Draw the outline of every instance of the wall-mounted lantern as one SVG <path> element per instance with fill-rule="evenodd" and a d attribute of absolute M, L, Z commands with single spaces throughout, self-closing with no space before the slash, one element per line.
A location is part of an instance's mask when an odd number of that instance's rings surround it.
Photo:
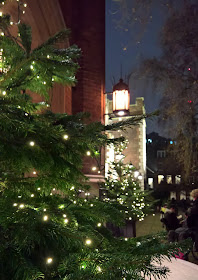
<path fill-rule="evenodd" d="M 121 116 L 119 117 L 125 116 L 129 114 L 130 98 L 130 94 L 128 85 L 126 83 L 125 84 L 121 78 L 119 82 L 113 88 L 113 112 L 115 115 L 116 116 Z"/>

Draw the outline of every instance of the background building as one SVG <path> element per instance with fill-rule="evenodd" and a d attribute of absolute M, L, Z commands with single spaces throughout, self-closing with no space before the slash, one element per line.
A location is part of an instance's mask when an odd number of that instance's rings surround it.
<path fill-rule="evenodd" d="M 197 181 L 197 176 L 192 174 L 185 182 L 182 177 L 181 172 L 181 168 L 175 156 L 174 151 L 175 146 L 176 147 L 177 143 L 171 139 L 163 137 L 161 137 L 157 132 L 153 132 L 147 135 L 146 145 L 147 149 L 147 188 L 152 189 L 160 195 L 163 196 L 163 195 L 171 199 L 174 198 L 177 200 L 188 199 L 190 191 L 194 188 Z"/>

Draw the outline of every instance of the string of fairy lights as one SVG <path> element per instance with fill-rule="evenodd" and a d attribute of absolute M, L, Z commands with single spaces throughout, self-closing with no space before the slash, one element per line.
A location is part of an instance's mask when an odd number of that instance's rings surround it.
<path fill-rule="evenodd" d="M 146 206 L 149 206 L 149 204 L 145 204 L 144 196 L 143 195 L 143 191 L 139 192 L 137 186 L 138 188 L 139 183 L 143 178 L 139 171 L 135 169 L 131 163 L 127 164 L 123 164 L 124 156 L 122 152 L 128 148 L 129 142 L 127 138 L 125 141 L 114 147 L 115 146 L 108 148 L 110 149 L 107 153 L 107 160 L 109 173 L 107 173 L 107 177 L 109 177 L 108 187 L 114 190 L 114 184 L 115 186 L 119 179 L 119 192 L 118 196 L 116 200 L 122 205 L 127 205 L 127 197 L 131 197 L 134 196 L 134 199 L 130 202 L 130 206 L 131 210 L 125 210 L 125 215 L 127 220 L 132 220 L 135 215 L 139 221 L 143 221 L 145 216 L 144 210 Z M 115 166 L 117 166 L 121 171 L 122 175 L 125 179 L 120 180 L 117 172 Z M 110 201 L 110 199 L 106 193 L 103 193 L 104 198 L 102 199 L 105 201 Z M 118 132 L 119 136 L 123 136 L 119 129 Z M 106 188 L 108 183 L 105 183 Z M 112 134 L 111 137 L 115 137 Z M 130 215 L 133 214 L 133 217 Z M 113 156 L 111 155 L 113 152 Z M 129 183 L 130 180 L 130 185 Z M 130 191 L 130 196 L 129 194 Z"/>
<path fill-rule="evenodd" d="M 18 3 L 19 13 L 18 20 L 15 24 L 14 21 L 10 21 L 10 25 L 17 25 L 20 23 L 21 19 L 20 20 L 21 14 L 25 14 L 25 8 L 27 7 L 27 3 L 22 3 L 24 2 L 20 0 L 16 0 Z M 19 210 L 24 210 L 30 206 L 28 204 L 27 206 L 24 202 L 16 203 L 17 202 L 13 203 L 13 207 L 17 208 Z M 3 66 L 4 62 L 3 55 L 3 49 L 1 49 L 0 52 L 0 71 L 6 74 L 6 70 Z M 47 212 L 47 208 L 43 208 L 43 213 L 42 220 L 43 222 L 47 222 L 50 220 L 50 216 Z M 68 218 L 66 213 L 62 213 L 62 220 L 65 226 L 69 223 L 69 218 Z M 30 62 L 30 70 L 34 72 L 36 72 L 36 70 L 37 66 L 35 61 Z M 27 144 L 32 148 L 36 147 L 37 145 L 36 141 L 34 140 L 30 140 Z M 83 243 L 87 246 L 91 246 L 92 242 L 91 238 L 86 238 Z M 46 258 L 46 264 L 50 265 L 51 264 L 53 263 L 53 258 L 50 256 Z M 47 82 L 44 80 L 42 81 L 41 77 L 38 73 L 36 76 L 37 80 L 41 80 L 42 85 L 47 85 Z M 62 139 L 65 141 L 69 140 L 69 135 L 67 134 L 63 134 Z M 0 93 L 6 98 L 7 92 L 8 91 L 4 90 Z M 36 170 L 35 170 L 31 173 L 35 176 L 38 176 L 38 174 Z M 37 196 L 33 193 L 29 196 L 33 199 Z M 91 152 L 87 150 L 86 154 L 87 156 L 91 156 Z M 58 208 L 63 210 L 64 212 L 64 205 L 60 205 Z M 0 35 L 5 37 L 5 32 L 1 31 Z M 86 197 L 90 196 L 90 192 L 85 192 Z M 3 17 L 4 15 L 2 11 L 0 11 L 0 17 Z M 103 226 L 102 225 L 102 223 L 97 223 L 97 227 Z M 45 58 L 50 59 L 50 55 L 48 53 Z M 18 195 L 18 199 L 22 200 L 22 195 Z M 72 186 L 70 190 L 73 191 L 75 190 L 74 186 Z M 41 191 L 41 187 L 37 187 L 37 191 Z M 55 187 L 50 194 L 51 196 L 55 190 L 56 192 Z M 52 77 L 52 82 L 54 82 L 56 78 Z M 78 202 L 75 200 L 71 201 L 75 204 Z M 98 267 L 97 270 L 101 272 L 101 268 Z M 25 117 L 26 116 L 30 115 L 27 113 L 25 113 Z M 85 202 L 89 201 L 86 199 L 84 199 L 84 203 Z M 90 206 L 91 208 L 95 205 L 91 204 Z M 4 6 L 5 2 L 0 3 Z M 84 192 L 81 189 L 80 192 Z M 20 106 L 17 107 L 21 108 Z M 35 210 L 37 210 L 36 207 Z"/>
<path fill-rule="evenodd" d="M 73 200 L 71 200 L 73 204 L 77 204 L 79 196 L 79 193 L 84 193 L 85 198 L 83 198 L 83 203 L 88 203 L 90 207 L 94 207 L 94 203 L 89 203 L 89 198 L 91 195 L 89 191 L 78 190 L 77 194 L 73 193 Z M 14 21 L 10 21 L 10 25 L 16 25 L 20 23 L 21 14 L 25 14 L 25 9 L 27 8 L 27 4 L 20 0 L 15 0 L 18 2 L 19 12 L 18 22 L 14 23 Z M 36 61 L 32 61 L 29 66 L 31 71 L 35 73 L 37 80 L 40 80 L 40 83 L 46 86 L 48 81 L 42 80 L 41 74 L 37 74 L 37 65 Z M 70 219 L 67 214 L 65 210 L 65 205 L 59 205 L 58 209 L 62 211 L 61 218 L 62 223 L 66 226 L 70 223 Z M 17 209 L 23 211 L 30 206 L 24 202 L 22 202 L 23 198 L 21 194 L 17 198 L 22 201 L 20 203 L 14 202 L 13 207 Z M 51 217 L 45 205 L 46 208 L 43 208 L 42 222 L 45 223 L 49 222 Z M 0 71 L 6 73 L 7 70 L 3 67 L 4 62 L 3 55 L 3 49 L 0 49 Z M 137 206 L 141 211 L 145 205 L 142 198 L 141 201 L 134 201 L 132 206 L 135 210 Z M 84 246 L 92 246 L 93 240 L 88 237 L 84 239 Z M 36 147 L 39 144 L 33 139 L 26 143 L 32 148 Z M 49 265 L 53 263 L 53 256 L 48 256 L 45 260 L 46 264 Z M 126 179 L 122 184 L 122 190 L 124 191 L 129 185 Z M 63 134 L 61 138 L 65 141 L 71 140 L 68 134 Z M 97 171 L 97 167 L 92 165 L 91 171 L 100 173 L 100 170 Z M 120 197 L 118 197 L 117 200 L 120 204 L 124 204 L 124 200 Z M 99 266 L 95 266 L 98 273 L 102 273 L 102 268 Z M 32 173 L 33 176 L 39 176 L 37 170 L 33 170 Z M 100 228 L 104 224 L 101 222 L 97 222 L 96 227 Z M 93 155 L 91 151 L 87 151 L 85 155 L 89 157 Z M 1 93 L 5 98 L 7 94 L 7 91 L 5 90 L 1 91 Z M 31 193 L 30 196 L 33 199 L 37 197 L 36 193 Z M 51 191 L 50 195 L 56 194 L 56 190 L 55 188 Z M 86 269 L 86 264 L 82 264 L 81 267 L 82 269 Z M 75 187 L 73 185 L 70 189 L 70 191 L 75 191 Z M 133 174 L 136 177 L 141 176 L 137 172 Z M 0 35 L 3 36 L 5 35 L 4 31 L 0 31 Z M 103 201 L 111 201 L 107 196 Z M 141 220 L 142 218 L 142 214 L 136 216 Z M 50 55 L 48 53 L 45 58 L 50 59 Z M 55 83 L 55 77 L 52 77 L 51 81 Z M 42 189 L 38 186 L 37 190 L 39 193 Z M 3 13 L 4 12 L 0 11 L 0 17 L 3 17 Z M 136 190 L 135 183 L 134 184 L 133 192 Z M 29 115 L 28 113 L 25 113 L 25 117 Z M 0 4 L 5 5 L 5 1 Z M 82 202 L 77 205 L 82 206 Z M 129 216 L 129 221 L 133 217 Z M 39 209 L 34 208 L 35 212 Z M 125 238 L 123 239 L 126 241 L 129 239 Z M 78 226 L 78 224 L 76 221 L 75 225 Z M 123 149 L 124 144 L 121 144 Z M 127 191 L 125 194 L 128 195 Z M 124 212 L 127 214 L 127 211 Z"/>
<path fill-rule="evenodd" d="M 68 218 L 66 213 L 65 212 L 66 205 L 62 204 L 61 203 L 58 207 L 58 209 L 63 211 L 64 212 L 62 215 L 62 220 L 65 226 L 66 225 L 69 223 L 69 218 Z M 46 212 L 48 212 L 46 208 L 43 208 L 44 215 L 43 213 L 42 220 L 44 222 L 48 222 L 50 219 L 50 215 Z M 13 207 L 18 207 L 19 210 L 22 210 L 30 206 L 23 203 L 15 203 L 17 202 L 13 203 Z M 86 246 L 90 246 L 92 245 L 92 241 L 90 238 L 86 238 L 84 241 L 84 243 Z M 51 257 L 47 257 L 46 260 L 46 264 L 52 264 L 53 262 L 53 258 Z M 101 227 L 102 225 L 102 223 L 97 223 L 97 227 Z M 73 186 L 69 189 L 73 191 L 75 190 L 75 187 Z M 31 194 L 31 198 L 33 198 L 36 196 L 33 194 Z M 22 195 L 19 195 L 18 198 L 21 199 L 22 197 Z M 90 204 L 90 207 L 93 207 L 94 205 L 95 204 Z M 75 225 L 78 226 L 78 224 L 76 221 Z M 99 272 L 101 272 L 101 268 L 99 269 L 98 267 Z M 34 208 L 34 210 L 39 210 L 35 208 Z M 78 204 L 81 206 L 82 206 L 82 204 Z M 75 201 L 72 202 L 75 204 Z M 85 202 L 88 200 L 84 200 Z M 37 189 L 40 190 L 40 188 Z M 54 191 L 56 190 L 54 189 L 53 189 Z"/>
<path fill-rule="evenodd" d="M 24 14 L 25 14 L 26 11 L 25 10 L 27 7 L 27 3 L 23 3 L 25 2 L 22 0 L 16 0 L 17 3 L 18 1 L 18 20 L 15 24 L 14 21 L 10 21 L 10 25 L 18 24 L 20 23 L 20 19 L 21 13 Z M 3 7 L 5 5 L 6 1 L 2 2 L 0 3 Z M 3 13 L 1 10 L 0 12 L 0 17 L 4 16 L 3 15 Z M 3 33 L 2 36 L 4 35 Z"/>

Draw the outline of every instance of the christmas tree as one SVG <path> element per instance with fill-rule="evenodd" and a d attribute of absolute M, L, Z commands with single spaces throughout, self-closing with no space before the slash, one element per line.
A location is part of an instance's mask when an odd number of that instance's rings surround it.
<path fill-rule="evenodd" d="M 0 21 L 1 36 L 0 41 L 1 56 L 0 91 L 0 214 L 0 280 L 36 280 L 43 279 L 47 280 L 92 279 L 144 279 L 146 275 L 165 276 L 167 268 L 157 268 L 151 261 L 164 259 L 164 255 L 171 256 L 174 251 L 174 245 L 161 245 L 161 236 L 143 238 L 139 240 L 133 239 L 126 241 L 114 238 L 111 233 L 104 225 L 110 221 L 116 225 L 122 224 L 124 217 L 118 206 L 108 201 L 101 201 L 96 198 L 85 199 L 80 196 L 81 191 L 88 189 L 86 178 L 81 171 L 83 158 L 87 153 L 94 154 L 98 148 L 119 139 L 109 140 L 103 131 L 115 128 L 124 124 L 119 123 L 106 128 L 100 123 L 86 124 L 84 113 L 69 117 L 65 114 L 54 114 L 48 110 L 48 102 L 33 103 L 29 92 L 35 92 L 48 98 L 48 91 L 55 82 L 71 86 L 75 81 L 75 74 L 78 67 L 77 60 L 80 51 L 75 45 L 65 49 L 58 49 L 56 44 L 68 37 L 68 30 L 62 31 L 34 50 L 31 49 L 31 28 L 23 23 L 17 24 L 18 32 L 17 38 L 10 35 L 11 22 L 10 16 L 1 14 Z M 133 119 L 127 121 L 126 125 L 133 124 Z M 0 1 L 3 6 L 7 1 Z"/>
<path fill-rule="evenodd" d="M 125 156 L 123 154 L 128 144 L 128 140 L 126 140 L 121 143 L 114 146 L 115 162 L 108 163 L 108 172 L 105 183 L 102 184 L 102 197 L 104 201 L 108 201 L 114 204 L 120 204 L 117 206 L 124 215 L 125 219 L 125 224 L 130 223 L 133 228 L 133 236 L 136 236 L 136 221 L 143 221 L 145 216 L 151 211 L 152 199 L 149 192 L 144 191 L 141 186 L 142 175 L 140 173 L 133 165 L 132 163 L 124 163 Z M 120 234 L 123 235 L 123 230 L 121 230 Z"/>

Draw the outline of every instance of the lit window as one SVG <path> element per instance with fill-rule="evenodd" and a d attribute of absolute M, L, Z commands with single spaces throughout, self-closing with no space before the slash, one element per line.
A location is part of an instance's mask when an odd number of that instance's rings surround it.
<path fill-rule="evenodd" d="M 148 178 L 148 184 L 151 189 L 153 189 L 153 178 Z"/>
<path fill-rule="evenodd" d="M 167 175 L 167 182 L 168 184 L 172 184 L 172 176 L 171 175 Z"/>
<path fill-rule="evenodd" d="M 158 175 L 158 184 L 160 184 L 164 179 L 164 175 Z"/>
<path fill-rule="evenodd" d="M 182 200 L 182 199 L 186 200 L 186 191 L 181 191 L 180 194 L 180 200 Z"/>
<path fill-rule="evenodd" d="M 181 175 L 176 175 L 175 178 L 175 182 L 176 184 L 180 184 L 181 182 Z"/>
<path fill-rule="evenodd" d="M 174 198 L 175 200 L 176 198 L 176 192 L 170 192 L 170 199 Z"/>

